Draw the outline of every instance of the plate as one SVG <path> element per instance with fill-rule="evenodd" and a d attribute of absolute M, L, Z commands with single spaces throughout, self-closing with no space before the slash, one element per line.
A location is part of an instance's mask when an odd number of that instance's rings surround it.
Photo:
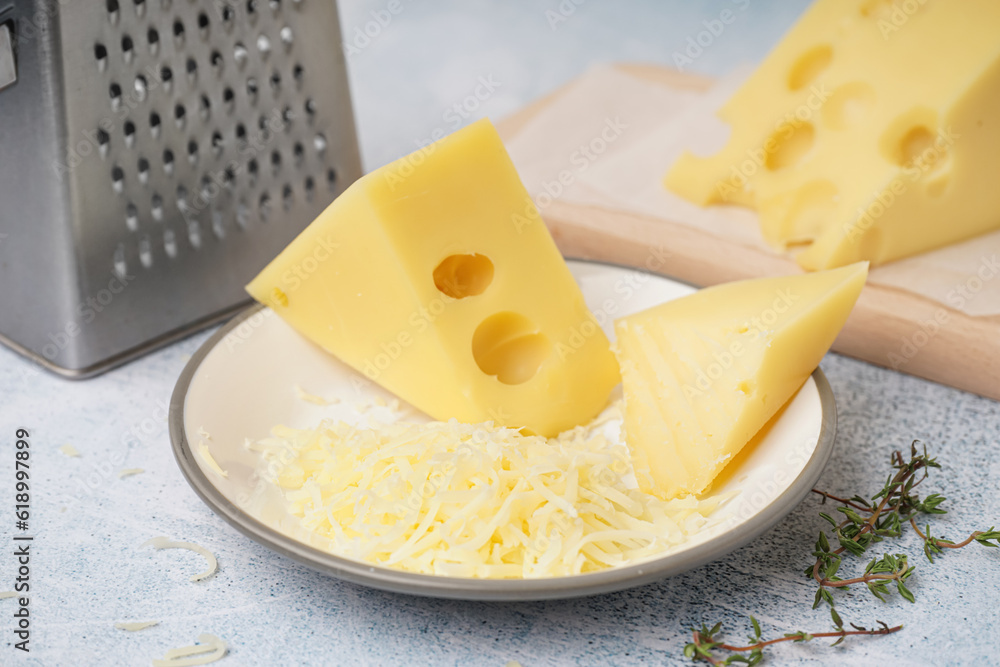
<path fill-rule="evenodd" d="M 595 594 L 641 585 L 695 568 L 725 555 L 764 533 L 794 508 L 811 489 L 831 456 L 836 430 L 836 406 L 828 383 L 819 368 L 785 407 L 731 463 L 716 482 L 714 491 L 736 493 L 723 510 L 731 514 L 723 527 L 698 537 L 665 555 L 645 562 L 580 575 L 520 580 L 491 580 L 425 575 L 398 571 L 333 555 L 313 545 L 277 503 L 269 501 L 255 472 L 259 455 L 246 449 L 243 442 L 263 438 L 279 423 L 298 428 L 314 427 L 332 409 L 302 400 L 296 386 L 312 395 L 340 398 L 345 405 L 392 396 L 296 333 L 269 309 L 255 305 L 237 316 L 204 343 L 183 370 L 171 398 L 169 425 L 174 454 L 190 485 L 212 510 L 250 538 L 275 551 L 326 574 L 384 590 L 436 597 L 487 600 L 553 599 Z M 694 288 L 656 275 L 621 266 L 570 260 L 569 266 L 594 314 L 612 339 L 614 319 L 693 292 Z M 196 450 L 202 441 L 229 477 L 223 478 L 212 470 Z"/>

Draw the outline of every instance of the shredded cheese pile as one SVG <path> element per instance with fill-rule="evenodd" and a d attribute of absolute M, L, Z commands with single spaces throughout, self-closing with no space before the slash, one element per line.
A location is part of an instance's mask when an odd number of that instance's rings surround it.
<path fill-rule="evenodd" d="M 322 537 L 331 553 L 383 566 L 419 573 L 476 578 L 539 578 L 584 573 L 658 557 L 722 520 L 711 516 L 724 499 L 691 497 L 667 501 L 640 492 L 635 486 L 627 450 L 615 431 L 610 437 L 598 422 L 548 439 L 485 423 L 472 426 L 456 422 L 399 423 L 358 426 L 328 419 L 314 429 L 298 430 L 278 425 L 270 437 L 249 446 L 262 454 L 261 476 L 279 488 L 289 511 L 308 530 Z"/>

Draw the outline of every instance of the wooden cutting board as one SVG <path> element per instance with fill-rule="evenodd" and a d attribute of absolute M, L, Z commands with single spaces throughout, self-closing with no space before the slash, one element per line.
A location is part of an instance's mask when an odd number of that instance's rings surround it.
<path fill-rule="evenodd" d="M 865 288 L 847 324 L 833 346 L 836 352 L 891 368 L 894 359 L 907 359 L 896 370 L 1000 400 L 1000 317 L 972 317 L 936 301 L 908 291 L 869 283 Z M 784 275 L 800 271 L 793 259 L 686 225 L 638 215 L 630 212 L 555 200 L 545 208 L 544 218 L 564 256 L 600 260 L 642 268 L 651 247 L 667 247 L 671 253 L 670 276 L 702 287 L 745 278 Z M 679 89 L 706 90 L 713 81 L 652 65 L 617 65 L 627 73 L 652 82 Z M 566 90 L 560 89 L 498 123 L 500 133 L 509 138 Z M 903 356 L 905 341 L 920 345 L 916 354 Z M 928 336 L 925 322 L 946 322 Z"/>

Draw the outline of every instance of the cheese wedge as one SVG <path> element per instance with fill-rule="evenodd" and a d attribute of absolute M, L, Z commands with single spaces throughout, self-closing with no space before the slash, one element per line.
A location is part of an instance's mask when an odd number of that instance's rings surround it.
<path fill-rule="evenodd" d="M 626 437 L 640 489 L 667 498 L 704 492 L 719 472 L 797 391 L 815 369 L 845 323 L 867 278 L 867 263 L 859 263 L 848 267 L 810 274 L 736 282 L 715 286 L 616 321 L 616 348 L 623 379 Z"/>
<path fill-rule="evenodd" d="M 493 422 L 547 436 L 591 420 L 603 407 L 620 377 L 610 344 L 586 306 L 581 293 L 523 185 L 494 127 L 484 119 L 361 178 L 336 200 L 246 287 L 252 297 L 272 308 L 295 329 L 369 378 L 439 421 L 455 418 L 466 423 Z"/>
<path fill-rule="evenodd" d="M 1000 161 L 1000 4 L 993 0 L 938 1 L 934 0 L 817 0 L 720 112 L 719 117 L 731 126 L 731 137 L 722 152 L 707 158 L 684 153 L 666 176 L 667 188 L 701 205 L 728 203 L 752 207 L 759 212 L 763 237 L 776 248 L 796 252 L 798 262 L 807 269 L 831 268 L 865 259 L 880 264 L 1000 228 L 1000 188 L 995 187 Z"/>

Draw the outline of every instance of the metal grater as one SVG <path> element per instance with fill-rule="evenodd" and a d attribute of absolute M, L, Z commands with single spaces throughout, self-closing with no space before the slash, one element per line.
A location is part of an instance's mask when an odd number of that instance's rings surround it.
<path fill-rule="evenodd" d="M 0 0 L 0 340 L 63 376 L 89 377 L 226 317 L 248 300 L 242 286 L 323 210 L 361 171 L 335 0 Z"/>

